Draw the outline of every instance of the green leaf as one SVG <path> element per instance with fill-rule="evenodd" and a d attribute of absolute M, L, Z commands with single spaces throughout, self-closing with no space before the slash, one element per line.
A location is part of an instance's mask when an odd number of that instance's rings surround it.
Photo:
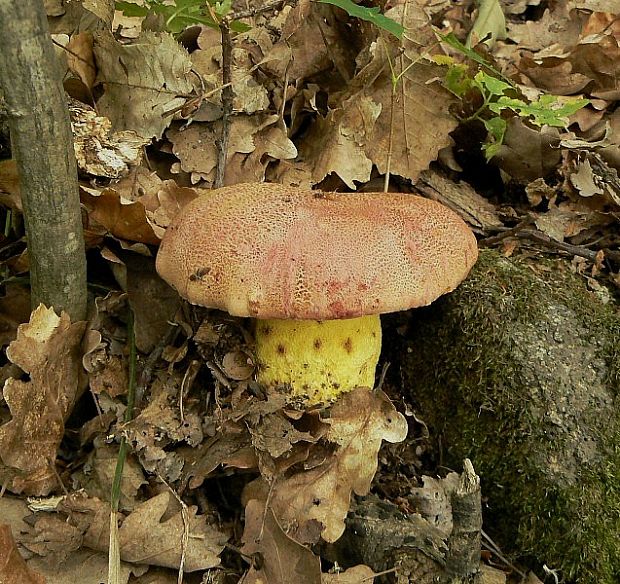
<path fill-rule="evenodd" d="M 374 7 L 370 8 L 357 5 L 351 0 L 319 0 L 319 2 L 334 5 L 346 11 L 350 16 L 371 22 L 376 26 L 388 32 L 396 37 L 400 40 L 404 32 L 404 27 L 399 23 L 394 20 L 383 15 L 378 7 Z"/>
<path fill-rule="evenodd" d="M 457 50 L 462 54 L 492 72 L 495 77 L 499 79 L 502 79 L 508 83 L 513 87 L 516 85 L 508 78 L 504 76 L 501 72 L 496 69 L 475 51 L 467 47 L 462 43 L 458 39 L 452 32 L 447 35 L 443 35 L 439 33 L 435 33 L 441 40 Z"/>
<path fill-rule="evenodd" d="M 491 48 L 497 39 L 502 39 L 506 38 L 506 24 L 503 12 L 498 0 L 478 0 L 479 8 L 478 15 L 474 24 L 467 38 L 467 46 L 471 48 L 472 40 L 480 41 L 481 40 Z"/>
<path fill-rule="evenodd" d="M 229 13 L 232 7 L 232 0 L 223 0 L 220 2 L 215 2 L 215 13 L 220 17 L 222 17 Z"/>
<path fill-rule="evenodd" d="M 484 121 L 485 128 L 486 128 L 492 141 L 487 141 L 487 143 L 483 145 L 483 151 L 488 162 L 493 156 L 496 155 L 503 142 L 507 126 L 506 120 L 498 116 Z"/>
<path fill-rule="evenodd" d="M 484 72 L 480 71 L 475 75 L 474 79 L 483 85 L 489 94 L 495 96 L 503 96 L 507 90 L 512 88 L 511 85 Z"/>
<path fill-rule="evenodd" d="M 529 117 L 533 123 L 539 126 L 547 125 L 557 127 L 566 127 L 569 122 L 568 118 L 581 108 L 590 103 L 588 99 L 577 99 L 560 102 L 557 96 L 549 95 L 542 95 L 538 100 L 529 104 L 517 99 L 509 98 L 505 96 L 500 98 L 495 104 L 491 104 L 489 108 L 496 113 L 500 113 L 504 109 L 510 109 L 516 112 L 520 117 Z"/>
<path fill-rule="evenodd" d="M 446 89 L 458 97 L 462 97 L 472 86 L 472 79 L 467 75 L 468 71 L 467 66 L 460 64 L 454 64 L 448 68 L 445 77 L 444 84 Z"/>

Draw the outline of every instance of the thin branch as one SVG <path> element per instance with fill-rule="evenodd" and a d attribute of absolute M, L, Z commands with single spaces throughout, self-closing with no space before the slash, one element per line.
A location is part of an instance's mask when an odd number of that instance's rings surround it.
<path fill-rule="evenodd" d="M 593 261 L 596 261 L 601 250 L 606 258 L 616 262 L 620 262 L 620 251 L 608 249 L 609 248 L 591 249 L 585 246 L 576 245 L 564 242 L 556 241 L 541 231 L 534 229 L 530 229 L 524 228 L 534 221 L 531 219 L 523 222 L 513 228 L 505 230 L 497 235 L 483 239 L 479 243 L 481 247 L 491 247 L 508 238 L 516 238 L 522 240 L 528 240 L 542 244 L 548 249 L 552 250 L 561 251 Z"/>
<path fill-rule="evenodd" d="M 221 21 L 220 27 L 222 50 L 222 80 L 223 88 L 221 93 L 223 114 L 222 119 L 221 136 L 217 141 L 218 155 L 214 187 L 218 188 L 224 185 L 226 164 L 230 131 L 230 117 L 232 114 L 234 93 L 232 87 L 232 39 L 230 33 L 230 29 L 227 21 Z"/>

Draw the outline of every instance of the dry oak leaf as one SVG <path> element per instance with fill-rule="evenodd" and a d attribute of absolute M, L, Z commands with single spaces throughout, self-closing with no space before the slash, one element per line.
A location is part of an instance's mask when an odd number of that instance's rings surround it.
<path fill-rule="evenodd" d="M 95 32 L 93 49 L 98 67 L 97 82 L 106 89 L 97 104 L 98 112 L 112 120 L 114 130 L 132 130 L 144 138 L 160 138 L 173 117 L 173 111 L 182 106 L 193 90 L 190 79 L 192 63 L 186 50 L 168 33 L 143 32 L 134 44 L 124 45 L 115 40 L 110 32 Z"/>
<path fill-rule="evenodd" d="M 344 395 L 331 408 L 330 417 L 322 420 L 330 426 L 325 438 L 338 448 L 330 455 L 326 456 L 323 462 L 312 468 L 274 481 L 269 494 L 270 507 L 287 532 L 300 541 L 309 542 L 306 535 L 315 531 L 308 526 L 318 523 L 323 525 L 321 536 L 326 542 L 334 542 L 341 536 L 345 528 L 344 521 L 348 512 L 352 491 L 361 496 L 367 494 L 377 469 L 377 454 L 383 440 L 393 443 L 403 441 L 407 433 L 407 420 L 397 411 L 383 392 L 374 392 L 359 388 Z M 244 494 L 245 501 L 252 498 L 266 500 L 270 489 L 264 479 L 258 479 L 248 485 Z"/>
<path fill-rule="evenodd" d="M 30 569 L 20 554 L 12 535 L 11 528 L 3 523 L 0 527 L 0 582 L 3 584 L 45 584 L 46 581 L 44 577 Z"/>
<path fill-rule="evenodd" d="M 93 224 L 103 226 L 109 233 L 118 238 L 129 241 L 155 245 L 159 243 L 160 239 L 155 233 L 147 219 L 145 206 L 139 201 L 134 201 L 126 199 L 112 187 L 105 188 L 103 191 L 82 185 L 81 200 L 87 210 L 89 219 Z"/>
<path fill-rule="evenodd" d="M 419 54 L 419 47 L 436 43 L 431 27 L 421 7 L 409 3 L 405 19 L 401 18 L 402 4 L 385 14 L 406 26 L 407 32 L 403 47 L 390 45 L 384 38 L 369 44 L 370 49 L 357 58 L 368 57 L 338 102 L 330 105 L 331 109 L 327 117 L 318 119 L 300 146 L 303 160 L 313 169 L 312 179 L 316 184 L 330 172 L 335 172 L 349 187 L 354 188 L 353 181 L 367 182 L 374 164 L 382 175 L 388 171 L 413 180 L 436 159 L 441 149 L 452 144 L 449 134 L 457 125 L 457 120 L 448 111 L 455 98 L 438 84 L 429 82 L 443 76 L 442 69 Z M 395 92 L 393 89 L 390 62 L 400 77 Z M 403 56 L 398 56 L 404 47 Z"/>
<path fill-rule="evenodd" d="M 16 337 L 7 350 L 7 357 L 30 375 L 30 381 L 22 381 L 11 378 L 7 380 L 3 390 L 3 396 L 11 412 L 12 419 L 0 427 L 0 459 L 3 464 L 17 471 L 10 488 L 15 492 L 24 492 L 34 495 L 47 495 L 57 484 L 57 477 L 53 467 L 57 450 L 64 433 L 64 424 L 83 388 L 80 342 L 85 330 L 85 322 L 71 324 L 69 316 L 63 312 L 59 318 L 51 307 L 40 306 L 32 312 L 29 322 L 19 326 Z"/>
<path fill-rule="evenodd" d="M 255 560 L 243 580 L 247 584 L 259 584 L 260 582 L 272 584 L 321 584 L 321 570 L 320 559 L 309 549 L 287 535 L 278 522 L 271 508 L 265 510 L 264 503 L 252 498 L 247 504 L 245 511 L 245 525 L 242 539 L 243 543 L 242 552 L 246 556 L 254 556 Z"/>
<path fill-rule="evenodd" d="M 124 561 L 174 568 L 179 568 L 183 548 L 184 520 L 183 515 L 171 493 L 165 491 L 138 506 L 123 522 L 119 530 L 121 557 Z M 188 572 L 208 569 L 219 565 L 220 561 L 219 557 L 229 537 L 215 527 L 208 524 L 205 515 L 197 515 L 197 508 L 193 506 L 188 508 L 186 519 L 188 523 L 189 535 L 185 552 L 184 570 Z"/>
<path fill-rule="evenodd" d="M 344 102 L 341 108 L 331 110 L 325 118 L 318 117 L 300 148 L 303 161 L 311 161 L 313 185 L 319 183 L 333 171 L 351 188 L 355 189 L 354 181 L 365 182 L 371 178 L 372 162 L 366 155 L 364 149 L 372 133 L 375 123 L 381 112 L 383 105 L 376 103 L 371 97 L 355 96 Z"/>

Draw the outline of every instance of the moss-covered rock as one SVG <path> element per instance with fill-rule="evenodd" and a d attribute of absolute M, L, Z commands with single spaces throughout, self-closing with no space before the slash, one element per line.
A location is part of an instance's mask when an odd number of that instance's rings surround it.
<path fill-rule="evenodd" d="M 489 499 L 486 526 L 502 547 L 533 564 L 558 569 L 567 581 L 603 584 L 620 583 L 620 409 L 617 404 L 620 387 L 620 316 L 616 305 L 602 303 L 564 263 L 506 259 L 493 252 L 484 252 L 470 277 L 456 291 L 427 309 L 414 311 L 402 368 L 413 401 L 436 439 L 440 438 L 448 464 L 458 467 L 465 456 L 471 459 L 482 480 L 482 494 Z"/>

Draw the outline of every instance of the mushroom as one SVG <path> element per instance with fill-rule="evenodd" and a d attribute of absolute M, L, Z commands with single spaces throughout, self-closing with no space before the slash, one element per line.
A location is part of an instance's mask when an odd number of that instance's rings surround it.
<path fill-rule="evenodd" d="M 454 289 L 463 280 L 478 257 L 475 237 L 458 215 L 438 202 L 408 194 L 382 193 L 330 193 L 297 189 L 275 184 L 240 184 L 218 189 L 187 204 L 168 227 L 157 256 L 157 272 L 192 304 L 225 310 L 232 315 L 257 319 L 255 326 L 257 381 L 265 386 L 287 388 L 292 400 L 308 405 L 331 402 L 342 393 L 357 387 L 373 387 L 381 345 L 380 314 L 428 305 L 439 296 Z"/>

